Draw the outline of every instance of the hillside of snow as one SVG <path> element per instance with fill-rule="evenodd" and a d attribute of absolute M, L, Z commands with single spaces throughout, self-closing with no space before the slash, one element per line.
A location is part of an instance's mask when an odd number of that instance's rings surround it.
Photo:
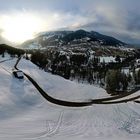
<path fill-rule="evenodd" d="M 12 71 L 13 67 L 16 62 L 16 57 L 14 59 L 0 63 L 0 139 L 3 140 L 32 140 L 36 139 L 43 140 L 66 140 L 64 139 L 73 140 L 118 140 L 139 140 L 140 134 L 140 111 L 139 104 L 132 102 L 120 104 L 108 105 L 93 105 L 88 107 L 78 108 L 72 108 L 64 107 L 52 104 L 45 100 L 35 88 L 30 81 L 26 78 L 23 80 L 19 80 L 12 76 Z M 61 77 L 44 72 L 37 67 L 29 61 L 22 59 L 19 64 L 18 67 L 25 72 L 29 74 L 32 78 L 36 80 L 39 85 L 51 96 L 57 98 L 70 101 L 84 101 L 95 98 L 101 98 L 109 96 L 106 91 L 93 85 L 79 84 L 75 82 L 67 80 Z M 0 57 L 0 62 L 9 58 L 8 57 L 4 58 Z M 139 95 L 140 91 L 135 94 Z"/>

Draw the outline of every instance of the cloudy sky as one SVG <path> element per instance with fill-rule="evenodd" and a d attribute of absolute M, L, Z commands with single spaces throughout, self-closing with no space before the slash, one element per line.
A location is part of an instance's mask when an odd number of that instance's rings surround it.
<path fill-rule="evenodd" d="M 3 38 L 8 39 L 13 37 L 13 41 L 15 38 L 11 34 L 15 33 L 16 34 L 22 34 L 23 31 L 26 31 L 25 28 L 27 29 L 29 37 L 31 32 L 36 33 L 42 31 L 55 30 L 59 29 L 60 30 L 68 29 L 69 30 L 83 29 L 88 30 L 92 30 L 97 31 L 104 34 L 113 36 L 119 39 L 128 43 L 134 43 L 139 44 L 140 42 L 140 0 L 0 0 L 0 33 Z M 21 17 L 27 20 L 21 20 Z M 15 20 L 16 26 L 13 25 Z M 14 36 L 17 37 L 19 36 Z"/>

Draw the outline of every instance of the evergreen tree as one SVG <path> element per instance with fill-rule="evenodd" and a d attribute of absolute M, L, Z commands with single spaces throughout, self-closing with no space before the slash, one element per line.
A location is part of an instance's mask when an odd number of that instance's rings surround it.
<path fill-rule="evenodd" d="M 120 63 L 121 61 L 121 59 L 119 55 L 117 55 L 115 59 L 116 62 Z"/>
<path fill-rule="evenodd" d="M 119 87 L 119 81 L 117 75 L 118 75 L 118 71 L 114 70 L 111 70 L 107 72 L 106 81 L 106 89 L 108 93 L 112 93 L 116 91 Z"/>
<path fill-rule="evenodd" d="M 139 84 L 140 84 L 140 69 L 139 69 L 136 76 L 136 83 Z"/>
<path fill-rule="evenodd" d="M 2 55 L 3 59 L 5 56 L 5 52 L 3 52 Z"/>
<path fill-rule="evenodd" d="M 108 93 L 112 93 L 117 91 L 122 90 L 124 91 L 127 90 L 128 84 L 128 78 L 125 73 L 121 73 L 121 71 L 119 70 L 111 70 L 107 73 L 106 80 L 106 88 L 108 92 Z"/>
<path fill-rule="evenodd" d="M 123 91 L 127 90 L 128 84 L 128 79 L 125 73 L 121 73 L 121 81 L 120 81 L 123 87 L 122 86 L 123 90 Z"/>

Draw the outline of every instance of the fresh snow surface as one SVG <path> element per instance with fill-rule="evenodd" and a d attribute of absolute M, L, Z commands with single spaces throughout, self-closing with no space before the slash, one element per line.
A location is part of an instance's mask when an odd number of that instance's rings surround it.
<path fill-rule="evenodd" d="M 111 56 L 107 57 L 109 56 L 103 56 L 105 57 L 100 57 L 100 62 L 104 62 L 107 63 L 112 62 L 116 62 L 115 59 L 115 57 Z"/>
<path fill-rule="evenodd" d="M 94 140 L 139 140 L 140 136 L 140 105 L 133 102 L 114 105 L 94 105 L 89 107 L 79 108 L 72 108 L 64 107 L 52 104 L 45 100 L 38 92 L 34 87 L 26 78 L 23 80 L 19 80 L 13 77 L 11 73 L 13 67 L 17 59 L 12 60 L 0 63 L 0 128 L 0 140 L 32 140 L 36 139 L 43 140 Z M 22 59 L 18 67 L 33 77 L 49 95 L 63 100 L 76 101 L 83 101 L 88 100 L 92 98 L 101 98 L 109 96 L 103 89 L 90 85 L 78 84 L 78 83 L 66 80 L 64 78 L 57 76 L 44 72 L 37 67 L 29 61 Z M 0 57 L 0 61 L 5 58 Z M 138 95 L 140 91 L 135 94 Z"/>
<path fill-rule="evenodd" d="M 104 63 L 116 62 L 115 58 L 117 57 L 109 56 L 102 56 L 104 57 L 100 57 L 100 61 L 101 63 L 106 62 Z M 123 58 L 119 58 L 122 60 L 123 60 Z"/>

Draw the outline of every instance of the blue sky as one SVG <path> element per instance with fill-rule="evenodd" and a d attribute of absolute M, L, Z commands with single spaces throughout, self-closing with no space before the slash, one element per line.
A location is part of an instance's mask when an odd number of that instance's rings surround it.
<path fill-rule="evenodd" d="M 3 15 L 8 15 L 12 17 L 12 14 L 25 13 L 30 13 L 39 17 L 42 18 L 43 22 L 48 26 L 41 25 L 44 26 L 43 30 L 50 30 L 65 29 L 74 30 L 79 29 L 92 30 L 97 31 L 104 34 L 113 36 L 123 41 L 130 43 L 140 43 L 140 7 L 140 1 L 138 0 L 0 0 L 0 17 Z M 0 26 L 0 32 L 2 29 L 1 28 Z"/>

